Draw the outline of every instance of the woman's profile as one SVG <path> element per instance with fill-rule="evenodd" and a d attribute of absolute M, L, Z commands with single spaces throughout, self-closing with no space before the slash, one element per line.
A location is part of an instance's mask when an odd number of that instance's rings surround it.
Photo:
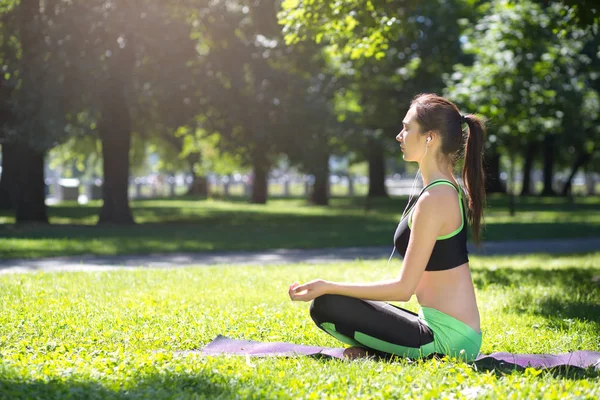
<path fill-rule="evenodd" d="M 479 312 L 469 266 L 467 250 L 467 224 L 471 225 L 475 242 L 479 242 L 481 222 L 485 198 L 482 156 L 485 129 L 481 120 L 473 114 L 463 116 L 452 102 L 435 94 L 422 94 L 415 97 L 403 121 L 402 131 L 396 136 L 402 150 L 405 161 L 418 163 L 423 178 L 423 188 L 414 202 L 409 201 L 394 235 L 395 248 L 403 257 L 401 270 L 395 279 L 369 283 L 350 283 L 330 282 L 319 279 L 303 284 L 293 283 L 288 290 L 292 301 L 312 301 L 310 313 L 317 326 L 341 341 L 352 346 L 344 351 L 348 358 L 364 356 L 370 352 L 393 354 L 411 358 L 421 358 L 436 354 L 448 355 L 470 361 L 477 357 L 482 343 Z M 421 308 L 417 314 L 388 303 L 390 301 L 408 301 L 414 293 Z M 457 161 L 464 156 L 462 172 L 463 190 L 453 174 Z"/>

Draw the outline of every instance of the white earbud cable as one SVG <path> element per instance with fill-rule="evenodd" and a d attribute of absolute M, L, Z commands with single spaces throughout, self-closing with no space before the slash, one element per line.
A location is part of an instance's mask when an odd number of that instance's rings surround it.
<path fill-rule="evenodd" d="M 402 214 L 400 221 L 406 216 L 406 212 L 410 205 L 413 197 L 414 197 L 414 190 L 416 186 L 416 183 L 418 179 L 421 174 L 420 171 L 420 167 L 419 167 L 416 174 L 410 189 L 409 194 L 409 198 L 407 202 L 406 206 Z M 391 254 L 388 260 L 387 265 L 388 267 L 395 252 L 396 248 L 395 246 L 394 246 Z M 428 143 L 427 143 L 425 152 L 422 157 L 419 163 L 420 166 L 422 163 L 427 153 L 428 147 Z"/>

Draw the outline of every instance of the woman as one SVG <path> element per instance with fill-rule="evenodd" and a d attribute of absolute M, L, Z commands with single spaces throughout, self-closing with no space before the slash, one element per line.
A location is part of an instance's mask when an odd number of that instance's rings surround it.
<path fill-rule="evenodd" d="M 424 187 L 408 211 L 404 213 L 394 235 L 395 248 L 403 257 L 402 268 L 397 278 L 373 283 L 346 283 L 330 282 L 318 279 L 302 285 L 294 283 L 288 288 L 292 301 L 312 301 L 310 313 L 317 326 L 343 342 L 354 346 L 345 350 L 345 355 L 350 358 L 363 357 L 369 352 L 394 354 L 411 358 L 422 358 L 437 354 L 448 355 L 470 361 L 477 358 L 481 345 L 480 319 L 467 256 L 467 215 L 472 227 L 474 241 L 479 243 L 481 222 L 485 197 L 482 161 L 484 126 L 475 115 L 462 116 L 454 103 L 434 94 L 422 94 L 415 97 L 403 121 L 403 129 L 397 136 L 405 161 L 418 162 L 423 179 Z M 421 307 L 418 315 L 383 301 L 408 301 L 414 293 Z M 463 193 L 453 174 L 454 165 L 464 151 L 464 163 L 462 175 L 467 194 Z"/>

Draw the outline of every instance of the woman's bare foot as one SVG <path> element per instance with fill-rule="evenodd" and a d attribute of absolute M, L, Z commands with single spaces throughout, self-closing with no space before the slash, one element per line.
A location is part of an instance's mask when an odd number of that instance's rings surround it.
<path fill-rule="evenodd" d="M 345 349 L 343 353 L 344 357 L 345 357 L 352 360 L 359 358 L 366 358 L 368 355 L 367 350 L 361 347 L 350 347 Z"/>

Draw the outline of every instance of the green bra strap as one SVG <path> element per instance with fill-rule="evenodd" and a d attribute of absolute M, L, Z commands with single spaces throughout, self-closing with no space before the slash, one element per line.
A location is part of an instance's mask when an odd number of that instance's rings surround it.
<path fill-rule="evenodd" d="M 428 185 L 422 190 L 421 194 L 427 189 L 442 184 L 450 185 L 458 192 L 460 209 L 461 213 L 461 224 L 459 228 L 449 234 L 437 237 L 437 240 L 441 240 L 451 238 L 457 234 L 463 229 L 464 225 L 464 209 L 463 202 L 462 191 L 457 188 L 451 181 L 444 179 L 440 179 L 434 181 Z M 412 229 L 412 212 L 414 208 L 414 204 L 410 211 L 408 215 L 408 225 L 409 229 Z"/>

